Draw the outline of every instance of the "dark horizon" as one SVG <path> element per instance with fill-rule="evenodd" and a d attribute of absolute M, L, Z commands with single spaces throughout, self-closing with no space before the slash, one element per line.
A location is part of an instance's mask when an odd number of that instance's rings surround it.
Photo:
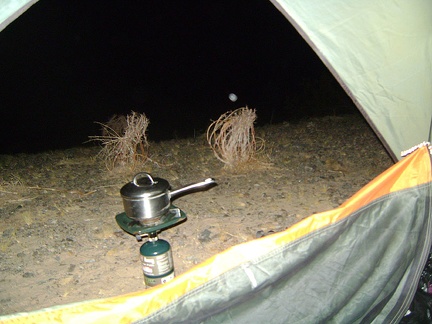
<path fill-rule="evenodd" d="M 298 119 L 319 115 L 347 113 L 352 111 L 353 105 L 346 95 L 313 51 L 280 12 L 267 0 L 208 3 L 197 1 L 187 1 L 176 7 L 164 2 L 85 1 L 63 2 L 44 0 L 37 3 L 0 33 L 0 56 L 2 60 L 0 94 L 2 109 L 1 127 L 4 144 L 0 153 L 36 152 L 78 146 L 88 140 L 88 136 L 99 135 L 100 127 L 95 122 L 106 122 L 114 114 L 125 115 L 133 111 L 145 113 L 149 119 L 148 137 L 152 141 L 181 137 L 192 137 L 195 132 L 203 132 L 209 124 L 223 113 L 246 105 L 257 110 L 258 125 Z M 235 92 L 239 101 L 231 102 L 227 96 Z"/>

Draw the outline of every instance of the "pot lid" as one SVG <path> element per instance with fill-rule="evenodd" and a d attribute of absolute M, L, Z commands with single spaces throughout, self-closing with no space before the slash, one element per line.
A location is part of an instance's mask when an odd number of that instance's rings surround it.
<path fill-rule="evenodd" d="M 144 172 L 140 172 L 134 176 L 133 180 L 122 187 L 120 191 L 121 195 L 126 198 L 140 198 L 157 196 L 161 194 L 168 194 L 167 191 L 171 188 L 167 180 L 160 178 L 154 178 L 148 173 Z"/>

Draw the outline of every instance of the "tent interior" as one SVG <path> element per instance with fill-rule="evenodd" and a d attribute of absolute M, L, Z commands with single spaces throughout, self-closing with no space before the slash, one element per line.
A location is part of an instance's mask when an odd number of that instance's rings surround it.
<path fill-rule="evenodd" d="M 361 323 L 398 322 L 407 313 L 428 257 L 431 245 L 432 215 L 431 211 L 432 181 L 429 143 L 432 138 L 432 2 L 425 0 L 402 1 L 390 0 L 381 1 L 367 0 L 360 1 L 270 0 L 295 28 L 320 58 L 352 100 L 389 152 L 396 164 L 335 210 L 313 215 L 283 232 L 237 246 L 214 257 L 165 285 L 142 292 L 107 299 L 54 307 L 31 313 L 11 315 L 0 319 L 10 323 L 25 322 L 29 320 L 57 322 L 131 322 L 146 323 L 169 322 L 276 322 L 328 322 Z M 8 0 L 0 2 L 0 32 L 32 6 L 37 0 Z M 414 147 L 411 154 L 402 158 L 401 152 Z"/>

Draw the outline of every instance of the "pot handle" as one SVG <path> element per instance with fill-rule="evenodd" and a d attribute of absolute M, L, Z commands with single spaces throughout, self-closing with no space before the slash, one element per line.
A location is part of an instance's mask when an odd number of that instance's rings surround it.
<path fill-rule="evenodd" d="M 212 186 L 216 185 L 216 180 L 212 178 L 208 178 L 204 180 L 204 181 L 185 186 L 185 187 L 175 190 L 170 192 L 170 199 L 173 200 L 177 198 L 186 194 L 207 189 L 208 189 L 208 186 Z"/>
<path fill-rule="evenodd" d="M 146 172 L 140 172 L 134 176 L 133 181 L 134 185 L 135 185 L 139 187 L 143 186 L 139 184 L 138 181 L 140 179 L 146 177 L 151 181 L 150 185 L 153 185 L 157 182 L 155 182 L 150 174 Z"/>

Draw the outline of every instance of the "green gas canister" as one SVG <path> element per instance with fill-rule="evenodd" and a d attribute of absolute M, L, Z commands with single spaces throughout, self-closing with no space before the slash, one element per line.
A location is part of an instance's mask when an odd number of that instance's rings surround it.
<path fill-rule="evenodd" d="M 141 246 L 140 253 L 142 263 L 142 267 L 144 275 L 144 282 L 147 287 L 152 287 L 161 284 L 163 284 L 171 280 L 175 277 L 173 259 L 170 244 L 166 241 L 162 239 L 158 239 L 158 237 L 154 235 L 150 235 L 148 241 Z"/>

